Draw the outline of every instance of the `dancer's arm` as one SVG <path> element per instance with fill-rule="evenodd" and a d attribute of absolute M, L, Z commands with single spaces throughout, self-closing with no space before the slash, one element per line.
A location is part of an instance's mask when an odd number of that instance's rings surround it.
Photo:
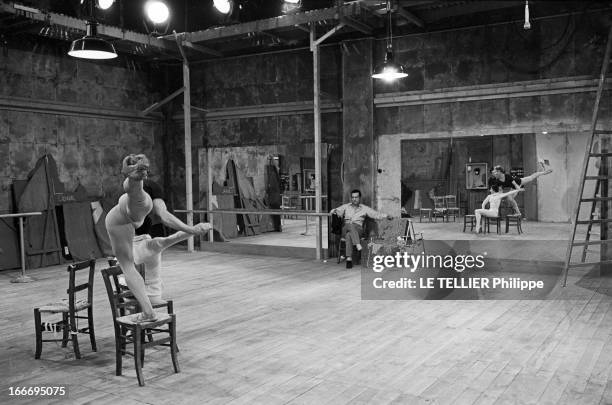
<path fill-rule="evenodd" d="M 513 190 L 512 190 L 508 192 L 500 194 L 500 198 L 503 198 L 511 195 L 513 196 L 525 190 L 521 188 Z"/>
<path fill-rule="evenodd" d="M 485 209 L 487 203 L 490 201 L 491 195 L 489 195 L 484 199 L 486 200 L 483 200 L 481 208 L 484 209 Z"/>
<path fill-rule="evenodd" d="M 203 234 L 213 227 L 208 223 L 200 223 L 193 226 L 189 226 L 168 211 L 165 202 L 160 198 L 155 198 L 153 201 L 153 212 L 160 217 L 161 220 L 164 225 L 178 231 L 182 231 L 192 235 Z"/>

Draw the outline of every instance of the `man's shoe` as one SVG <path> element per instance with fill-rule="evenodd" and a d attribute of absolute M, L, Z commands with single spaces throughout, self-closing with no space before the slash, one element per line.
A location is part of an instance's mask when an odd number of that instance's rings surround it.
<path fill-rule="evenodd" d="M 346 269 L 351 269 L 353 267 L 352 260 L 347 260 L 346 263 Z"/>

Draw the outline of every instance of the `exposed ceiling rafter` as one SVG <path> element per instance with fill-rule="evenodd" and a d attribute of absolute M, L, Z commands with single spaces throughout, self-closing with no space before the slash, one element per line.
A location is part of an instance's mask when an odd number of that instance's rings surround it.
<path fill-rule="evenodd" d="M 335 7 L 310 11 L 260 20 L 234 25 L 208 29 L 191 33 L 192 42 L 196 43 L 211 40 L 216 40 L 244 35 L 249 33 L 267 31 L 300 25 L 320 22 L 328 20 L 338 21 L 340 16 L 351 17 L 357 17 L 361 16 L 363 11 L 359 1 L 353 1 Z"/>
<path fill-rule="evenodd" d="M 71 29 L 86 33 L 86 20 L 79 19 L 51 12 L 48 12 L 32 8 L 28 8 L 28 10 L 24 10 L 24 8 L 4 0 L 0 0 L 0 12 L 25 17 L 30 20 L 42 22 L 46 24 L 62 26 Z M 99 23 L 97 27 L 99 35 L 120 40 L 128 41 L 142 45 L 155 47 L 166 51 L 177 52 L 176 45 L 150 36 L 132 31 L 126 31 L 116 27 L 109 26 Z"/>
<path fill-rule="evenodd" d="M 421 28 L 425 28 L 425 22 L 420 18 L 413 13 L 409 11 L 402 7 L 397 7 L 397 11 L 396 9 L 397 14 L 409 22 L 414 24 Z"/>

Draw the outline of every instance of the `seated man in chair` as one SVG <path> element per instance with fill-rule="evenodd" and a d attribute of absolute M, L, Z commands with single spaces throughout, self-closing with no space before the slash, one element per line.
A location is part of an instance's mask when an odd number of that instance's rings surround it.
<path fill-rule="evenodd" d="M 351 202 L 334 209 L 329 213 L 344 217 L 344 225 L 342 230 L 342 234 L 345 238 L 346 244 L 346 268 L 352 268 L 352 250 L 354 245 L 359 252 L 363 249 L 360 243 L 360 238 L 363 233 L 363 226 L 366 216 L 373 219 L 394 218 L 390 215 L 380 213 L 373 209 L 365 205 L 360 203 L 361 198 L 361 194 L 360 190 L 356 189 L 351 191 Z"/>

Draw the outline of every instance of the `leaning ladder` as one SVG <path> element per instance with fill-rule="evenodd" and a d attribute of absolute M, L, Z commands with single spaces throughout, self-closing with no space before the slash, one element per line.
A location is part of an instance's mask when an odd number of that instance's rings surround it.
<path fill-rule="evenodd" d="M 594 245 L 604 246 L 611 242 L 604 228 L 607 223 L 611 223 L 612 219 L 608 219 L 607 201 L 612 201 L 612 197 L 608 196 L 608 181 L 612 179 L 612 173 L 609 173 L 607 166 L 607 158 L 612 157 L 612 153 L 605 145 L 610 143 L 603 136 L 612 134 L 612 130 L 597 130 L 597 123 L 599 114 L 601 97 L 605 87 L 606 76 L 610 62 L 612 47 L 612 25 L 609 31 L 605 52 L 598 83 L 590 130 L 590 137 L 583 162 L 578 194 L 574 210 L 572 232 L 567 249 L 564 270 L 564 281 L 562 285 L 566 286 L 569 268 L 586 267 L 598 264 L 612 264 L 612 260 L 602 260 L 600 252 L 599 262 L 586 261 L 588 247 Z M 599 159 L 599 173 L 595 176 L 588 176 L 587 172 L 590 161 L 593 157 Z M 595 191 L 593 197 L 584 198 L 585 181 L 596 181 Z M 590 213 L 588 220 L 579 220 L 582 203 L 590 203 Z M 577 229 L 579 225 L 587 225 L 585 240 L 576 241 Z M 572 262 L 572 254 L 575 247 L 582 247 L 580 262 Z M 590 240 L 593 233 L 593 224 L 600 224 L 600 240 Z M 600 215 L 596 218 L 596 211 L 597 203 L 600 203 Z M 594 145 L 598 145 L 600 150 L 595 152 L 593 149 Z"/>

